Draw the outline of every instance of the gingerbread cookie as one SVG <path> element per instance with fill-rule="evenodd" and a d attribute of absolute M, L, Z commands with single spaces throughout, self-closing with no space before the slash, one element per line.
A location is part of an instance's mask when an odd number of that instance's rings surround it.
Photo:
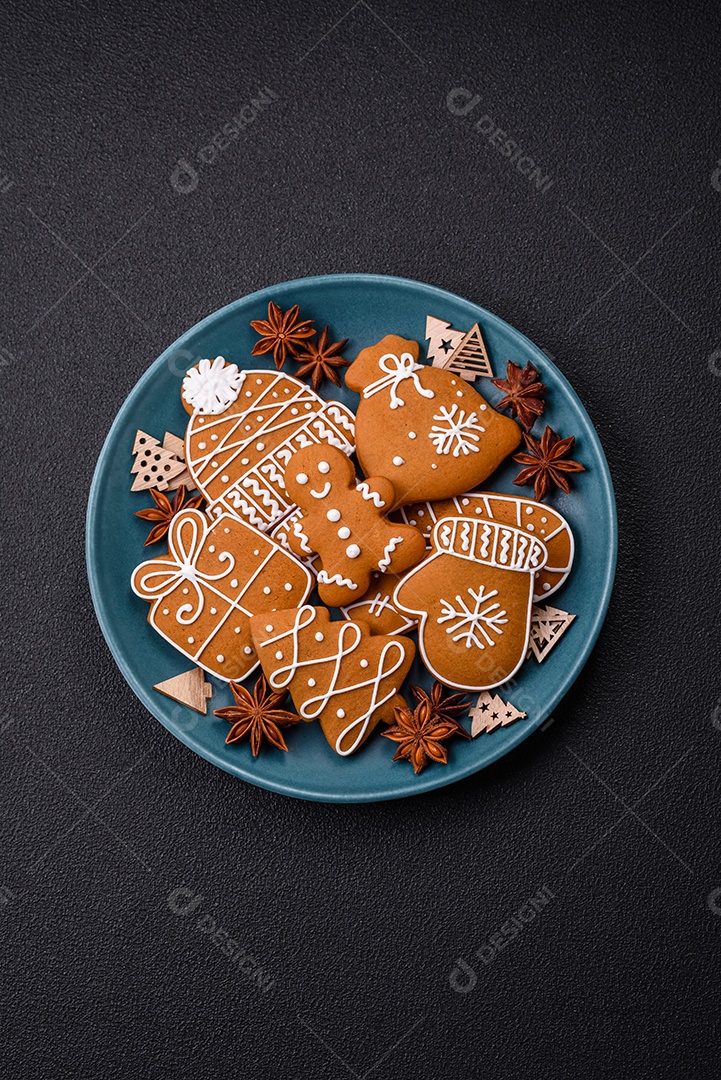
<path fill-rule="evenodd" d="M 394 636 L 407 633 L 417 625 L 417 619 L 398 609 L 393 599 L 395 590 L 402 578 L 397 574 L 373 572 L 371 579 L 371 584 L 365 595 L 352 603 L 340 607 L 344 617 L 350 620 L 360 620 L 367 623 L 372 634 Z"/>
<path fill-rule="evenodd" d="M 403 611 L 420 617 L 419 644 L 426 667 L 443 683 L 462 689 L 484 690 L 500 685 L 513 676 L 525 659 L 529 638 L 534 578 L 548 559 L 544 543 L 520 528 L 489 521 L 448 517 L 438 521 L 433 530 L 431 555 L 405 576 L 394 594 L 395 605 Z"/>
<path fill-rule="evenodd" d="M 134 571 L 131 581 L 133 592 L 151 604 L 148 621 L 161 636 L 192 661 L 226 681 L 244 679 L 256 666 L 258 661 L 250 634 L 250 619 L 253 614 L 304 603 L 313 585 L 312 575 L 275 542 L 235 516 L 224 514 L 211 523 L 203 512 L 192 509 L 181 512 L 172 519 L 168 535 L 168 554 L 142 563 Z"/>
<path fill-rule="evenodd" d="M 356 442 L 358 457 L 364 473 L 387 476 L 394 485 L 397 506 L 413 501 L 443 499 L 473 488 L 485 480 L 519 444 L 522 432 L 514 421 L 496 412 L 473 388 L 452 372 L 418 363 L 418 343 L 389 334 L 377 344 L 362 351 L 346 372 L 346 384 L 361 395 L 356 418 Z"/>
<path fill-rule="evenodd" d="M 318 590 L 321 600 L 329 606 L 342 606 L 365 594 L 369 588 L 372 570 L 399 574 L 423 558 L 426 546 L 421 532 L 410 526 L 389 522 L 385 515 L 394 503 L 393 483 L 382 477 L 373 477 L 357 483 L 353 465 L 342 451 L 326 445 L 311 445 L 297 452 L 288 463 L 285 481 L 289 498 L 299 506 L 301 512 L 287 536 L 291 550 L 302 557 L 316 551 L 319 556 Z"/>
<path fill-rule="evenodd" d="M 208 501 L 210 516 L 229 511 L 265 532 L 295 509 L 285 490 L 284 473 L 288 462 L 296 450 L 317 443 L 334 446 L 346 453 L 353 452 L 354 418 L 350 410 L 337 401 L 326 402 L 300 381 L 280 372 L 260 370 L 241 371 L 218 356 L 213 362 L 202 360 L 183 379 L 182 403 L 191 416 L 186 431 L 186 461 L 195 485 Z"/>
<path fill-rule="evenodd" d="M 532 499 L 495 493 L 469 492 L 449 500 L 409 504 L 398 511 L 392 516 L 421 530 L 430 546 L 431 534 L 436 521 L 446 517 L 457 516 L 501 522 L 524 530 L 542 541 L 548 551 L 548 562 L 537 572 L 534 584 L 534 600 L 537 601 L 557 591 L 566 580 L 572 568 L 574 557 L 574 537 L 568 522 L 559 513 L 548 506 Z"/>
<path fill-rule="evenodd" d="M 306 606 L 301 608 L 257 615 L 250 621 L 253 639 L 265 676 L 274 692 L 289 689 L 297 710 L 305 721 L 319 720 L 326 739 L 339 755 L 346 756 L 356 751 L 380 721 L 392 723 L 394 708 L 405 708 L 406 703 L 398 692 L 409 670 L 415 654 L 415 646 L 407 639 L 372 636 L 364 623 L 331 621 L 326 608 Z"/>

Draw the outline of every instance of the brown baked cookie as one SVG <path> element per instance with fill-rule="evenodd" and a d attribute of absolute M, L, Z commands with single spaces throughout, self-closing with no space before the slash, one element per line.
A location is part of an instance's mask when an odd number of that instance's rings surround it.
<path fill-rule="evenodd" d="M 420 529 L 430 547 L 432 529 L 437 521 L 446 517 L 457 516 L 501 522 L 524 530 L 542 541 L 548 552 L 548 562 L 537 572 L 534 583 L 534 600 L 538 601 L 555 593 L 566 580 L 572 568 L 574 557 L 574 538 L 570 526 L 563 516 L 547 505 L 529 498 L 493 493 L 469 492 L 448 500 L 410 504 L 395 512 L 392 517 Z"/>
<path fill-rule="evenodd" d="M 397 506 L 413 501 L 443 499 L 471 489 L 482 483 L 519 444 L 522 432 L 513 420 L 495 411 L 472 387 L 450 371 L 418 363 L 419 344 L 390 334 L 373 346 L 362 350 L 345 374 L 347 386 L 361 395 L 356 418 L 356 448 L 363 473 L 388 477 L 394 485 Z"/>
<path fill-rule="evenodd" d="M 350 454 L 353 449 L 354 417 L 348 408 L 338 401 L 324 401 L 305 384 L 282 372 L 261 370 L 240 370 L 219 356 L 213 361 L 202 359 L 183 379 L 181 399 L 185 409 L 191 414 L 186 431 L 186 461 L 195 485 L 208 501 L 211 517 L 225 511 L 247 520 L 262 531 L 268 530 L 292 511 L 283 480 L 288 461 L 297 449 L 312 442 L 332 445 Z"/>
<path fill-rule="evenodd" d="M 301 608 L 258 615 L 251 620 L 252 635 L 265 676 L 274 692 L 289 690 L 298 713 L 306 721 L 319 720 L 326 739 L 339 755 L 346 756 L 357 750 L 380 721 L 392 722 L 394 708 L 404 708 L 406 703 L 398 692 L 409 670 L 415 654 L 415 645 L 407 639 L 372 636 L 364 623 L 344 621 L 331 622 L 326 608 L 305 606 Z"/>
<path fill-rule="evenodd" d="M 364 596 L 340 608 L 346 619 L 367 622 L 372 634 L 394 636 L 407 633 L 417 625 L 417 619 L 398 609 L 393 599 L 395 590 L 402 579 L 398 574 L 374 572 L 371 577 L 371 584 Z"/>
<path fill-rule="evenodd" d="M 250 618 L 254 613 L 303 604 L 313 587 L 313 578 L 309 571 L 270 538 L 234 516 L 224 514 L 211 523 L 205 514 L 195 508 L 179 512 L 172 520 L 168 534 L 168 554 L 141 563 L 133 572 L 131 583 L 134 592 L 152 605 L 147 620 L 161 636 L 192 661 L 224 680 L 242 680 L 258 665 L 250 634 Z"/>
<path fill-rule="evenodd" d="M 431 554 L 405 576 L 395 591 L 395 604 L 402 610 L 420 618 L 419 645 L 426 666 L 441 682 L 460 689 L 483 690 L 500 685 L 513 676 L 526 658 L 531 622 L 534 577 L 547 560 L 547 551 L 542 541 L 515 527 L 489 521 L 449 517 L 439 520 L 433 529 Z"/>
<path fill-rule="evenodd" d="M 297 452 L 288 463 L 285 482 L 289 497 L 302 511 L 295 519 L 293 527 L 286 535 L 290 549 L 303 558 L 313 551 L 319 554 L 318 591 L 324 604 L 340 607 L 365 594 L 369 588 L 372 571 L 399 573 L 414 565 L 424 556 L 426 545 L 422 535 L 411 526 L 389 522 L 385 515 L 394 502 L 393 485 L 384 477 L 372 477 L 358 483 L 352 463 L 343 452 L 327 445 L 310 445 Z"/>

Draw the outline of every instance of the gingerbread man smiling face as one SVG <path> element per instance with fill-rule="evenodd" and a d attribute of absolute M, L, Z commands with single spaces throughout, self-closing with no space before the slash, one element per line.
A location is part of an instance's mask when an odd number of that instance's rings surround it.
<path fill-rule="evenodd" d="M 329 606 L 342 606 L 362 597 L 369 588 L 372 570 L 399 574 L 424 558 L 425 546 L 421 533 L 413 527 L 388 521 L 384 515 L 394 506 L 395 494 L 392 483 L 383 477 L 373 477 L 358 483 L 352 464 L 343 452 L 327 445 L 313 445 L 302 449 L 292 456 L 286 468 L 285 483 L 290 499 L 300 507 L 301 512 L 287 538 L 291 549 L 300 556 L 318 553 L 322 565 L 318 577 L 318 591 L 323 602 Z"/>

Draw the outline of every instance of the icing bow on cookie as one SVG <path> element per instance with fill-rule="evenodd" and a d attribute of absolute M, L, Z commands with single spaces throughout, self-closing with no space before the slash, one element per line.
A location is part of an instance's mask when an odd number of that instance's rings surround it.
<path fill-rule="evenodd" d="M 202 514 L 192 511 L 175 519 L 169 533 L 169 555 L 143 563 L 144 571 L 135 583 L 136 591 L 145 599 L 150 600 L 167 595 L 183 582 L 187 582 L 196 591 L 192 601 L 184 604 L 178 608 L 176 615 L 178 623 L 189 624 L 194 622 L 203 610 L 204 598 L 200 583 L 216 581 L 227 576 L 234 567 L 235 561 L 231 553 L 223 552 L 218 556 L 220 562 L 228 562 L 228 566 L 219 574 L 210 574 L 199 570 L 196 564 L 203 547 L 208 526 Z"/>
<path fill-rule="evenodd" d="M 367 385 L 363 390 L 363 398 L 369 398 L 385 388 L 390 388 L 390 408 L 395 409 L 405 404 L 404 400 L 398 395 L 398 388 L 401 382 L 409 379 L 413 381 L 416 391 L 425 398 L 431 398 L 435 396 L 432 390 L 423 388 L 416 373 L 423 369 L 423 365 L 416 364 L 411 352 L 404 352 L 399 356 L 393 353 L 388 353 L 379 358 L 378 365 L 386 374 L 378 380 Z"/>

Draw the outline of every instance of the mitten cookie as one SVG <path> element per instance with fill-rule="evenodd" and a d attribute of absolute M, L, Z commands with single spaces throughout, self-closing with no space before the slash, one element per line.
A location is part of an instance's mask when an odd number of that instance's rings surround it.
<path fill-rule="evenodd" d="M 418 364 L 419 347 L 416 342 L 388 334 L 378 344 L 362 350 L 345 374 L 347 386 L 361 394 L 356 420 L 356 443 L 358 458 L 364 473 L 386 476 L 392 481 L 396 495 L 396 506 L 415 501 L 447 498 L 475 487 L 486 479 L 520 442 L 521 430 L 513 420 L 496 412 L 478 393 L 458 376 L 446 370 Z"/>
<path fill-rule="evenodd" d="M 273 691 L 289 689 L 298 713 L 307 721 L 319 719 L 325 738 L 339 755 L 346 756 L 356 751 L 380 721 L 392 722 L 394 707 L 405 707 L 405 702 L 398 692 L 409 670 L 415 654 L 415 646 L 407 639 L 372 636 L 364 623 L 331 621 L 326 608 L 306 606 L 301 608 L 258 615 L 251 620 L 251 631 L 264 673 Z"/>
<path fill-rule="evenodd" d="M 395 591 L 395 603 L 402 610 L 420 617 L 419 643 L 425 664 L 441 682 L 462 689 L 484 690 L 500 685 L 513 676 L 525 659 L 530 631 L 534 576 L 545 564 L 547 553 L 544 543 L 518 528 L 487 521 L 450 517 L 439 521 L 433 529 L 431 555 L 406 575 Z"/>
<path fill-rule="evenodd" d="M 213 516 L 226 511 L 242 518 L 265 532 L 294 509 L 285 490 L 284 471 L 293 453 L 300 448 L 317 443 L 329 444 L 347 453 L 353 452 L 354 418 L 350 410 L 337 401 L 326 402 L 300 381 L 280 372 L 260 370 L 242 371 L 218 357 L 212 362 L 204 358 L 183 379 L 182 403 L 191 416 L 186 429 L 186 461 L 195 485 L 208 501 L 208 513 Z"/>
<path fill-rule="evenodd" d="M 168 535 L 168 554 L 142 563 L 133 572 L 131 583 L 134 593 L 151 603 L 148 621 L 161 636 L 195 663 L 226 681 L 244 679 L 258 664 L 250 633 L 250 618 L 254 613 L 303 604 L 313 586 L 313 575 L 275 542 L 246 523 L 230 515 L 223 515 L 211 524 L 204 513 L 191 509 L 177 514 L 172 521 Z"/>
<path fill-rule="evenodd" d="M 358 483 L 352 463 L 341 451 L 329 446 L 313 445 L 297 452 L 288 464 L 285 480 L 289 498 L 301 508 L 292 530 L 287 533 L 288 544 L 297 555 L 306 557 L 311 552 L 318 552 L 321 567 L 317 577 L 320 599 L 329 606 L 340 606 L 362 596 L 368 590 L 372 571 L 399 573 L 414 565 L 423 557 L 426 547 L 422 534 L 411 526 L 389 522 L 385 515 L 394 502 L 394 486 L 383 477 L 373 477 Z"/>
<path fill-rule="evenodd" d="M 572 568 L 574 557 L 574 537 L 568 522 L 556 511 L 545 504 L 532 499 L 493 493 L 469 492 L 449 500 L 409 504 L 397 511 L 392 517 L 418 528 L 423 534 L 429 546 L 434 525 L 440 519 L 451 516 L 458 516 L 495 521 L 516 526 L 541 540 L 547 549 L 548 561 L 537 573 L 534 582 L 534 600 L 538 601 L 555 593 L 566 580 Z"/>

